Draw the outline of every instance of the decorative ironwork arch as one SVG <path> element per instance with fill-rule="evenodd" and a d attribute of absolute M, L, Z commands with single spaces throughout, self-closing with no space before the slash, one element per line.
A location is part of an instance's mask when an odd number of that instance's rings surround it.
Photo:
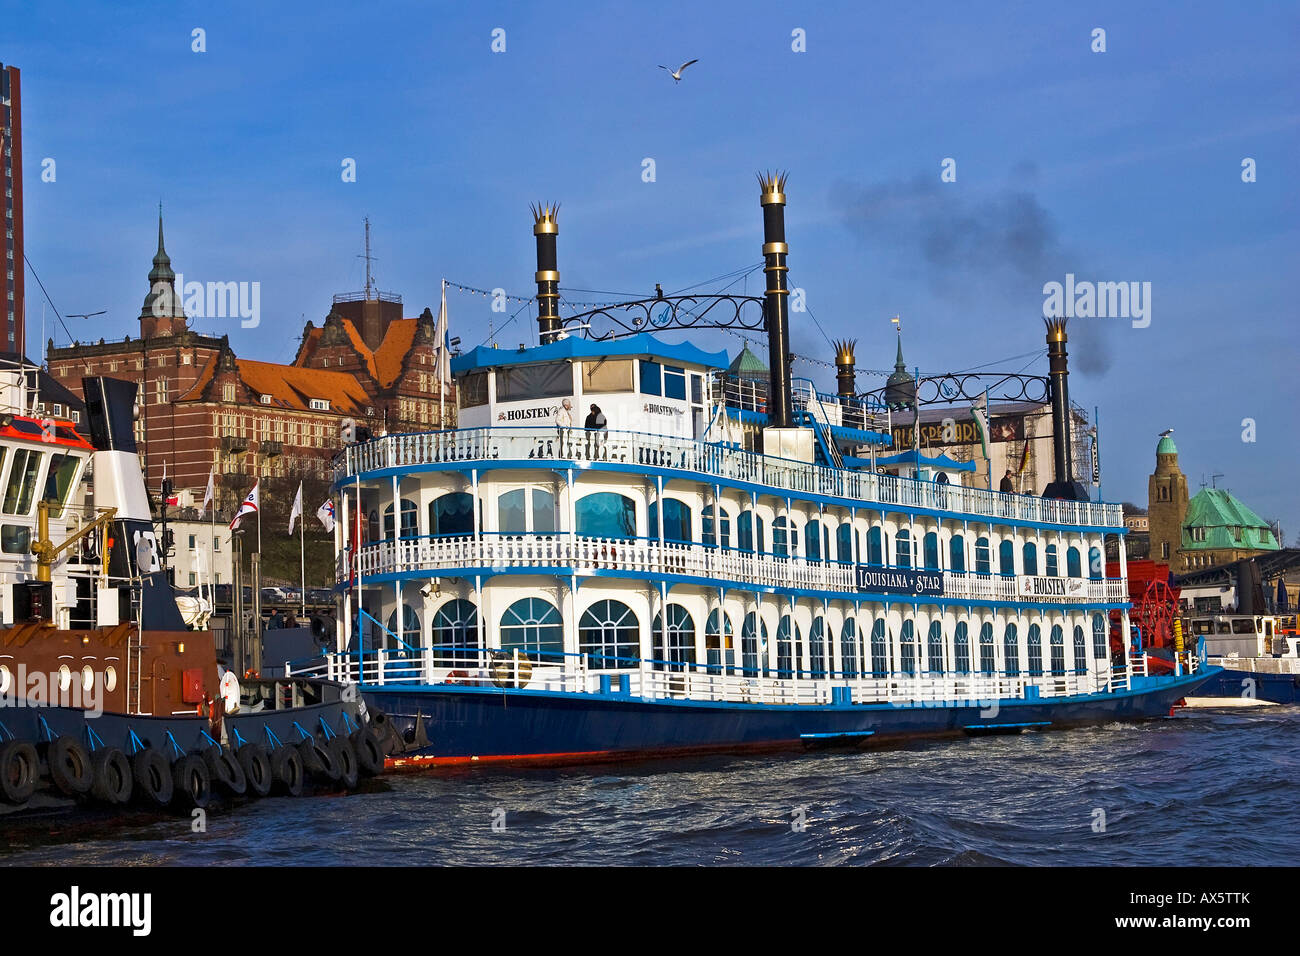
<path fill-rule="evenodd" d="M 973 372 L 969 373 L 950 373 L 919 378 L 918 405 L 951 404 L 979 399 L 987 392 L 990 401 L 1047 404 L 1051 396 L 1050 377 L 1017 373 L 991 372 Z M 870 408 L 883 408 L 887 405 L 885 398 L 886 386 L 857 396 Z"/>
<path fill-rule="evenodd" d="M 657 296 L 645 299 L 608 305 L 560 319 L 560 329 L 564 331 L 581 329 L 587 338 L 594 341 L 605 341 L 641 332 L 681 329 L 729 329 L 761 331 L 766 329 L 764 299 L 760 297 L 724 294 L 698 294 L 675 296 Z"/>

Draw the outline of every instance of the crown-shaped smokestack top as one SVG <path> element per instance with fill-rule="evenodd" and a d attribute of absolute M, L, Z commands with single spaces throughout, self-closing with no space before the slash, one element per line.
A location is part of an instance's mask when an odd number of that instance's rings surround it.
<path fill-rule="evenodd" d="M 785 186 L 787 179 L 787 172 L 779 171 L 768 171 L 757 174 L 758 181 L 761 189 L 761 203 L 765 205 L 773 203 L 785 204 Z"/>
<path fill-rule="evenodd" d="M 558 233 L 558 215 L 559 203 L 548 205 L 544 203 L 529 204 L 535 220 L 534 235 Z"/>
<path fill-rule="evenodd" d="M 1050 345 L 1057 342 L 1066 342 L 1068 339 L 1066 331 L 1066 317 L 1044 318 L 1047 334 L 1047 340 Z"/>
<path fill-rule="evenodd" d="M 835 361 L 837 372 L 837 391 L 841 397 L 853 397 L 856 393 L 856 382 L 855 353 L 856 339 L 844 339 L 832 343 L 835 353 Z"/>
<path fill-rule="evenodd" d="M 835 361 L 837 365 L 853 365 L 855 362 L 855 353 L 856 339 L 845 339 L 831 342 L 835 352 Z"/>

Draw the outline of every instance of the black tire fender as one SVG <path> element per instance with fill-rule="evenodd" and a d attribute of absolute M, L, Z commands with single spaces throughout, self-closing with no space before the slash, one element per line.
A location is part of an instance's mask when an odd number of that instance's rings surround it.
<path fill-rule="evenodd" d="M 245 743 L 235 753 L 246 778 L 246 792 L 248 796 L 263 797 L 269 795 L 273 782 L 272 769 L 270 759 L 265 747 L 259 743 Z"/>
<path fill-rule="evenodd" d="M 130 801 L 134 788 L 134 777 L 131 763 L 120 749 L 113 747 L 104 747 L 92 752 L 91 759 L 93 781 L 91 793 L 99 801 L 113 805 L 123 805 Z"/>
<path fill-rule="evenodd" d="M 181 809 L 204 809 L 211 802 L 212 784 L 207 765 L 201 757 L 191 754 L 179 758 L 172 768 L 175 802 Z"/>
<path fill-rule="evenodd" d="M 0 745 L 0 798 L 11 804 L 22 804 L 28 801 L 34 792 L 39 776 L 39 760 L 35 749 L 29 742 L 12 740 Z"/>
<path fill-rule="evenodd" d="M 93 783 L 93 772 L 89 753 L 74 737 L 64 735 L 55 739 L 47 745 L 45 757 L 51 782 L 62 793 L 68 796 L 77 796 L 90 793 Z"/>
<path fill-rule="evenodd" d="M 152 748 L 146 748 L 137 752 L 131 759 L 134 785 L 136 794 L 146 805 L 156 808 L 163 808 L 171 803 L 174 791 L 174 782 L 168 762 L 160 752 Z"/>
<path fill-rule="evenodd" d="M 272 753 L 272 768 L 276 791 L 288 796 L 296 797 L 302 795 L 305 779 L 305 772 L 302 756 L 295 746 L 282 746 Z"/>
<path fill-rule="evenodd" d="M 327 747 L 335 758 L 336 765 L 339 769 L 339 778 L 338 782 L 343 789 L 350 790 L 356 787 L 359 775 L 359 769 L 356 753 L 350 741 L 346 738 L 337 736 L 330 739 Z"/>

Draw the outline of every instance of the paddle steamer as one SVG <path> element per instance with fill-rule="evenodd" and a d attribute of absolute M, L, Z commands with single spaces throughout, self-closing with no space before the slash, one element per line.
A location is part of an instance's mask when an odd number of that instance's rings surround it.
<path fill-rule="evenodd" d="M 364 698 L 388 712 L 406 742 L 394 765 L 533 760 L 565 762 L 680 753 L 866 743 L 927 735 L 996 733 L 1161 716 L 1211 674 L 1197 658 L 1182 654 L 1172 675 L 1147 674 L 1145 658 L 1126 649 L 1112 660 L 1109 617 L 1129 633 L 1120 506 L 1092 502 L 1073 476 L 1064 320 L 1047 323 L 1055 478 L 1041 495 L 1000 493 L 976 486 L 970 464 L 889 446 L 890 417 L 916 413 L 919 381 L 903 371 L 879 395 L 856 392 L 853 342 L 838 343 L 835 395 L 790 377 L 784 176 L 760 176 L 766 286 L 763 296 L 663 296 L 564 318 L 558 313 L 557 211 L 534 209 L 539 345 L 512 350 L 479 347 L 451 361 L 460 405 L 457 429 L 369 438 L 347 445 L 336 464 L 339 629 L 337 652 L 296 669 L 360 683 Z M 765 332 L 773 363 L 765 379 L 728 373 L 728 355 L 672 339 L 675 329 L 750 329 Z M 1120 575 L 1106 579 L 1102 556 L 1110 536 L 1120 541 Z"/>

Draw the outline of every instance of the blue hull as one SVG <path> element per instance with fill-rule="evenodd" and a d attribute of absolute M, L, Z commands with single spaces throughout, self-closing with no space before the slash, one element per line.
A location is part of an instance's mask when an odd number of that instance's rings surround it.
<path fill-rule="evenodd" d="M 932 736 L 1009 732 L 1030 728 L 1058 728 L 1168 716 L 1173 705 L 1218 673 L 1214 668 L 1189 677 L 1134 678 L 1134 689 L 1123 693 L 1031 700 L 1007 700 L 985 711 L 978 704 L 933 706 L 865 705 L 782 705 L 703 702 L 666 699 L 647 700 L 616 694 L 585 694 L 444 685 L 363 687 L 367 702 L 387 713 L 406 740 L 414 738 L 417 717 L 421 718 L 430 743 L 389 759 L 392 767 L 486 762 L 531 762 L 568 763 L 693 753 L 773 750 L 830 744 L 859 744 Z"/>
<path fill-rule="evenodd" d="M 1282 704 L 1300 704 L 1300 676 L 1225 669 L 1205 683 L 1197 692 L 1198 697 L 1225 697 L 1238 698 L 1248 695 L 1259 700 Z"/>

